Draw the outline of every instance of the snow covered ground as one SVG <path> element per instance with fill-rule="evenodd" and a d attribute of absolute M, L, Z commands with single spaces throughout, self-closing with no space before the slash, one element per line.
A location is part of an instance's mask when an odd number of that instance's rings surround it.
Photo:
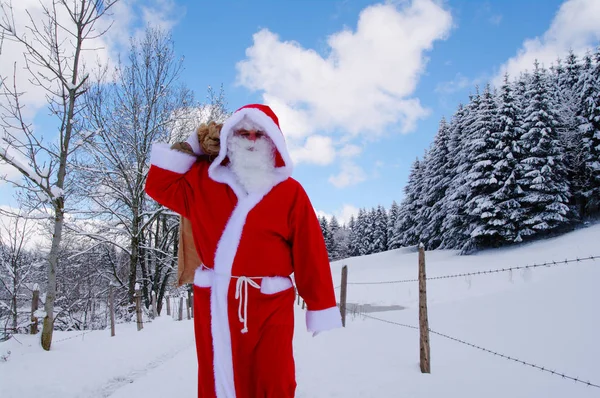
<path fill-rule="evenodd" d="M 297 397 L 499 397 L 599 397 L 600 390 L 516 363 L 431 334 L 431 374 L 421 374 L 419 368 L 419 331 L 355 315 L 348 318 L 346 328 L 313 337 L 305 332 L 303 311 L 298 307 L 295 343 L 298 384 Z M 600 260 L 477 276 L 428 281 L 429 319 L 431 329 L 488 349 L 600 385 L 600 288 Z M 137 333 L 135 324 L 118 326 L 116 337 L 111 338 L 108 330 L 85 334 L 57 332 L 52 352 L 41 351 L 37 337 L 21 336 L 0 344 L 0 356 L 11 350 L 7 361 L 0 360 L 0 397 L 134 397 L 195 396 L 196 382 L 192 322 L 178 322 L 163 316 Z M 600 254 L 600 224 L 557 238 L 509 249 L 493 250 L 466 257 L 451 251 L 427 252 L 427 277 L 527 265 Z M 412 279 L 417 277 L 417 253 L 406 249 L 339 261 L 331 265 L 337 286 L 342 265 L 349 265 L 349 283 Z M 398 305 L 407 309 L 367 314 L 390 321 L 418 326 L 418 283 L 349 285 L 348 302 L 381 306 Z"/>

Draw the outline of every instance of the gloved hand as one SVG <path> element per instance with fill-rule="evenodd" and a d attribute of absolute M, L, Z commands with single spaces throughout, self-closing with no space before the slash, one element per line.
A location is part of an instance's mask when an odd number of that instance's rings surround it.
<path fill-rule="evenodd" d="M 213 121 L 207 124 L 202 124 L 197 130 L 198 141 L 202 150 L 202 152 L 210 157 L 215 157 L 219 154 L 220 148 L 220 135 L 222 124 L 218 124 Z"/>
<path fill-rule="evenodd" d="M 192 147 L 186 142 L 177 142 L 171 146 L 171 150 L 172 149 L 182 152 L 192 155 L 194 155 L 194 153 Z"/>

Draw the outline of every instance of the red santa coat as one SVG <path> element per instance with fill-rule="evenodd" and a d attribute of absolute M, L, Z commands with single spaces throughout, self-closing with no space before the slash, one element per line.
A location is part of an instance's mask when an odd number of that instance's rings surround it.
<path fill-rule="evenodd" d="M 293 397 L 296 385 L 292 350 L 294 290 L 290 278 L 292 273 L 299 293 L 307 304 L 306 322 L 308 331 L 315 333 L 341 326 L 341 316 L 336 304 L 329 261 L 319 222 L 307 194 L 299 183 L 291 177 L 292 165 L 277 118 L 270 108 L 262 105 L 251 105 L 239 109 L 225 122 L 221 131 L 221 153 L 211 164 L 181 152 L 171 150 L 167 144 L 154 144 L 146 187 L 149 196 L 191 221 L 195 245 L 204 264 L 196 272 L 194 281 L 195 297 L 195 324 L 199 371 L 199 397 Z M 246 193 L 226 164 L 226 142 L 234 126 L 245 117 L 260 125 L 273 141 L 277 149 L 276 166 L 277 179 L 273 186 L 261 193 Z M 194 135 L 188 141 L 196 153 L 201 153 Z"/>

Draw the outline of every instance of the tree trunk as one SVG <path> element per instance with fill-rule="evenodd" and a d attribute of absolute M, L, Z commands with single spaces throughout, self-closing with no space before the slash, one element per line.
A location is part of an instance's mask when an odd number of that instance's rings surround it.
<path fill-rule="evenodd" d="M 35 314 L 38 309 L 39 295 L 39 288 L 37 282 L 34 286 L 33 297 L 32 296 L 31 317 L 31 323 L 30 334 L 34 335 L 38 333 L 38 319 Z"/>
<path fill-rule="evenodd" d="M 12 326 L 13 332 L 17 333 L 18 319 L 18 310 L 17 299 L 18 277 L 18 270 L 16 260 L 13 260 L 13 278 L 12 295 L 11 302 L 12 322 Z"/>
<path fill-rule="evenodd" d="M 139 256 L 138 248 L 139 249 L 138 227 L 134 219 L 134 223 L 132 226 L 132 232 L 130 244 L 131 249 L 130 258 L 130 262 L 129 279 L 128 288 L 129 302 L 133 305 L 135 298 L 135 285 L 137 277 L 137 268 Z"/>
<path fill-rule="evenodd" d="M 13 294 L 11 305 L 12 319 L 12 328 L 15 333 L 16 333 L 18 324 L 17 303 L 17 299 L 16 294 Z"/>
<path fill-rule="evenodd" d="M 43 321 L 43 326 L 41 336 L 41 343 L 44 350 L 49 351 L 51 346 L 53 332 L 54 318 L 54 304 L 56 297 L 56 272 L 58 264 L 58 257 L 62 235 L 64 218 L 63 201 L 62 197 L 58 197 L 55 202 L 55 209 L 54 230 L 50 252 L 48 258 L 48 282 L 46 292 L 46 298 L 44 307 L 45 313 Z"/>

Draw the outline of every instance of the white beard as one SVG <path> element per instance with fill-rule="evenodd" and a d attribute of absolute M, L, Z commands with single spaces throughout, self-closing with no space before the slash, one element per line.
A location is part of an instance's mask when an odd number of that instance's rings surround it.
<path fill-rule="evenodd" d="M 231 135 L 228 139 L 227 144 L 227 152 L 230 162 L 229 167 L 236 177 L 238 181 L 248 193 L 266 191 L 274 185 L 277 177 L 275 170 L 275 149 L 274 145 L 270 139 L 266 137 L 260 138 L 253 142 L 243 137 Z"/>

